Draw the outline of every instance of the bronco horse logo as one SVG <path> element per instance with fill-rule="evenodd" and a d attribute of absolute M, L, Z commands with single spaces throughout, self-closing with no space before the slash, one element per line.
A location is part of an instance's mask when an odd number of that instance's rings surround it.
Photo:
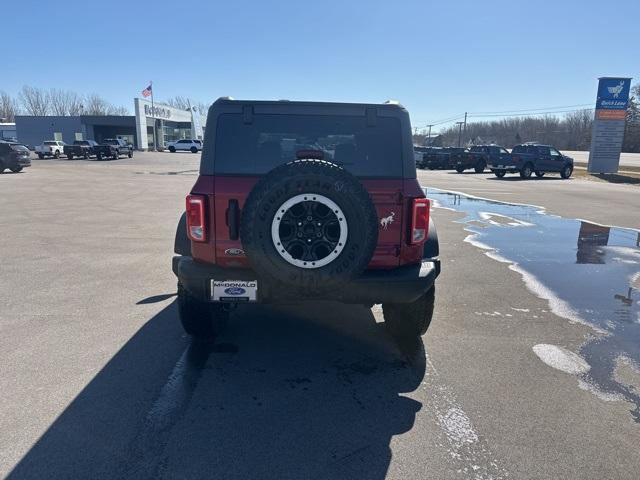
<path fill-rule="evenodd" d="M 385 230 L 387 230 L 389 225 L 394 222 L 395 212 L 391 212 L 387 217 L 383 217 L 380 222 L 381 227 Z"/>
<path fill-rule="evenodd" d="M 624 87 L 625 82 L 620 80 L 619 84 L 613 87 L 607 87 L 609 93 L 612 94 L 614 99 L 617 99 L 622 91 Z"/>

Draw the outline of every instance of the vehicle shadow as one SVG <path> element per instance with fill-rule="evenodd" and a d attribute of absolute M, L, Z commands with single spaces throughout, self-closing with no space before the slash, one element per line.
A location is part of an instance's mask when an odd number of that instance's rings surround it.
<path fill-rule="evenodd" d="M 637 177 L 635 176 L 620 174 L 589 174 L 599 179 L 612 183 L 635 184 L 640 184 L 640 176 Z"/>
<path fill-rule="evenodd" d="M 281 307 L 247 306 L 233 314 L 227 331 L 211 343 L 190 342 L 179 331 L 175 301 L 145 324 L 77 396 L 10 473 L 8 479 L 99 478 L 159 479 L 164 478 L 253 478 L 268 479 L 333 478 L 384 479 L 391 459 L 390 441 L 393 436 L 410 430 L 422 404 L 400 394 L 418 389 L 425 374 L 425 354 L 422 341 L 398 342 L 391 339 L 368 308 L 330 304 Z"/>
<path fill-rule="evenodd" d="M 563 179 L 559 175 L 555 176 L 551 176 L 537 177 L 533 176 L 528 179 L 522 178 L 517 174 L 510 175 L 512 176 L 507 175 L 501 178 L 493 176 L 488 176 L 487 179 L 493 181 L 505 181 L 509 182 L 509 181 L 513 182 L 528 181 L 569 181 L 573 178 Z"/>

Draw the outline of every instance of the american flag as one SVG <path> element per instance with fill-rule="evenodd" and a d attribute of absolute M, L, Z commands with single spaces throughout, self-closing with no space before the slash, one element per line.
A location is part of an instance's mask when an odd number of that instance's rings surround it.
<path fill-rule="evenodd" d="M 151 96 L 149 95 L 152 95 L 152 86 L 153 85 L 149 84 L 150 85 L 141 92 L 144 98 Z"/>

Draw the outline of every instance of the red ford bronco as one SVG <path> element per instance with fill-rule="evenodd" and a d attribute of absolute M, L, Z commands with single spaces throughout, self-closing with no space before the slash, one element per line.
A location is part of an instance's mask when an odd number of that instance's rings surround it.
<path fill-rule="evenodd" d="M 430 213 L 430 204 L 416 178 L 409 113 L 399 104 L 352 104 L 276 101 L 242 101 L 222 97 L 209 110 L 199 176 L 186 200 L 186 211 L 178 223 L 172 268 L 178 279 L 178 303 L 180 319 L 186 332 L 196 337 L 208 337 L 215 333 L 235 305 L 244 302 L 270 303 L 327 300 L 366 305 L 382 304 L 385 322 L 394 335 L 418 337 L 426 332 L 432 318 L 436 277 L 440 271 L 438 239 Z"/>

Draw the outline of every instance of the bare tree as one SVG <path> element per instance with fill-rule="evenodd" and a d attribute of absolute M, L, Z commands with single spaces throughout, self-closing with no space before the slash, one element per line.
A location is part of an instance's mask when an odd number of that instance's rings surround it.
<path fill-rule="evenodd" d="M 171 98 L 169 98 L 166 102 L 166 104 L 178 109 L 187 110 L 189 109 L 190 105 L 189 99 L 186 97 L 179 96 L 175 96 Z"/>
<path fill-rule="evenodd" d="M 0 122 L 15 122 L 15 115 L 19 113 L 19 106 L 17 101 L 7 93 L 3 91 L 0 91 Z"/>
<path fill-rule="evenodd" d="M 24 109 L 28 115 L 41 116 L 47 115 L 50 111 L 50 103 L 49 94 L 45 91 L 38 88 L 24 85 L 19 93 L 19 99 Z"/>
<path fill-rule="evenodd" d="M 102 116 L 107 115 L 108 110 L 110 106 L 107 101 L 98 94 L 94 93 L 89 95 L 85 99 L 84 114 L 89 115 Z"/>
<path fill-rule="evenodd" d="M 125 116 L 130 114 L 129 110 L 125 107 L 121 106 L 116 106 L 110 105 L 107 111 L 109 116 L 110 115 L 114 115 Z"/>
<path fill-rule="evenodd" d="M 82 113 L 82 99 L 77 93 L 70 91 L 66 91 L 52 88 L 48 93 L 52 112 L 55 115 L 65 116 L 70 115 L 78 115 Z"/>
<path fill-rule="evenodd" d="M 196 111 L 203 115 L 206 115 L 211 104 L 205 102 L 197 101 L 193 102 L 187 97 L 180 96 L 176 96 L 167 100 L 165 103 L 175 108 L 184 110 L 188 110 L 195 107 L 195 111 Z"/>

